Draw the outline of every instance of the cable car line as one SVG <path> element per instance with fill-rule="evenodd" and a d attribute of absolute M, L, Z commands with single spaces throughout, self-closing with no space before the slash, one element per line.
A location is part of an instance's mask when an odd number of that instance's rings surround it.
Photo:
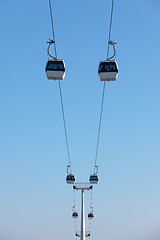
<path fill-rule="evenodd" d="M 62 93 L 60 81 L 59 79 L 59 86 L 60 96 L 61 104 L 62 112 L 63 120 L 65 135 L 66 143 L 68 158 L 68 162 L 70 167 L 70 171 L 72 174 L 71 163 L 70 156 L 69 147 L 67 133 L 66 124 L 64 110 L 63 100 L 62 95 Z"/>
<path fill-rule="evenodd" d="M 102 100 L 101 105 L 100 118 L 99 122 L 98 135 L 96 149 L 95 161 L 94 168 L 94 172 L 95 174 L 95 169 L 97 165 L 97 160 L 99 145 L 100 136 L 101 126 L 102 118 L 103 110 L 104 100 L 105 90 L 105 86 L 106 82 L 104 82 L 103 89 Z"/>
<path fill-rule="evenodd" d="M 108 43 L 107 56 L 107 60 L 108 58 L 109 52 L 109 48 L 110 44 L 109 43 L 111 40 L 111 34 L 112 26 L 113 14 L 114 4 L 114 0 L 112 0 L 111 13 L 110 22 L 109 35 Z"/>
<path fill-rule="evenodd" d="M 102 98 L 101 104 L 100 117 L 99 122 L 98 133 L 97 142 L 96 149 L 95 160 L 94 169 L 94 173 L 95 175 L 95 171 L 97 168 L 97 161 L 99 146 L 100 137 L 101 127 L 102 120 L 103 110 L 104 103 L 105 89 L 106 81 L 104 81 L 103 89 Z M 108 61 L 109 52 L 109 48 L 111 44 L 114 46 L 115 43 L 112 41 L 111 40 L 111 32 L 112 28 L 113 12 L 114 4 L 114 0 L 112 0 L 111 12 L 110 21 L 109 33 L 108 44 L 107 55 L 107 59 Z M 114 44 L 112 44 L 113 42 Z M 115 54 L 115 51 L 114 52 Z"/>
<path fill-rule="evenodd" d="M 59 81 L 59 89 L 61 105 L 63 121 L 65 137 L 67 151 L 68 159 L 68 164 L 69 164 L 68 166 L 70 170 L 70 173 L 72 173 L 71 164 L 70 155 L 68 139 L 66 124 L 64 109 L 64 107 L 62 93 L 60 79 L 63 79 L 64 75 L 64 73 L 62 78 L 57 78 L 57 74 L 55 78 L 52 76 L 51 80 L 52 79 L 58 79 Z M 51 0 L 49 0 L 49 4 L 50 12 L 51 23 L 53 38 L 54 39 L 50 40 L 48 49 L 48 55 L 53 58 L 59 61 L 57 58 L 57 51 L 56 47 L 55 34 L 53 20 L 52 11 Z M 54 44 L 55 58 L 51 55 L 50 56 L 50 52 L 49 52 L 51 44 Z M 64 66 L 63 60 L 60 60 L 60 64 L 63 64 L 63 68 Z M 65 69 L 61 69 L 64 71 L 65 71 Z M 47 77 L 49 78 L 48 75 Z M 53 61 L 52 59 L 51 61 Z M 57 65 L 57 62 L 56 63 Z M 55 68 L 54 69 L 55 71 Z M 47 70 L 46 71 L 47 73 Z"/>
<path fill-rule="evenodd" d="M 52 11 L 51 0 L 49 0 L 50 16 L 51 18 L 51 23 L 53 38 L 53 40 L 52 40 L 54 44 L 55 56 L 57 59 L 57 52 L 56 48 L 55 35 L 53 21 Z"/>

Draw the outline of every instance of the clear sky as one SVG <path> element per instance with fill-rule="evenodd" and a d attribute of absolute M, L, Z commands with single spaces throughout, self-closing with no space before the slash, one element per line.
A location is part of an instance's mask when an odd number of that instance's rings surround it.
<path fill-rule="evenodd" d="M 47 59 L 47 40 L 52 37 L 48 1 L 40 0 L 5 0 L 0 0 L 0 41 L 0 134 L 0 240 L 33 240 L 74 239 L 74 222 L 71 217 L 73 202 L 72 188 L 65 183 L 67 156 L 58 87 L 58 81 L 48 81 L 44 71 Z M 153 240 L 154 234 L 156 240 L 160 238 L 160 160 L 160 81 L 159 77 L 160 5 L 159 0 L 137 0 L 131 1 L 123 0 L 115 1 L 112 34 L 112 39 L 117 40 L 117 60 L 119 67 L 119 75 L 116 82 L 107 83 L 106 88 L 98 161 L 100 183 L 94 187 L 93 196 L 93 203 L 95 218 L 92 223 L 91 240 L 103 239 L 112 240 Z M 62 90 L 71 157 L 73 171 L 78 181 L 87 181 L 93 169 L 103 83 L 99 81 L 98 70 L 99 59 L 106 59 L 111 0 L 53 0 L 52 4 L 58 57 L 64 59 L 66 64 L 66 76 L 62 84 Z M 86 193 L 86 214 L 89 210 L 90 194 Z M 80 193 L 76 193 L 77 209 L 80 213 Z"/>

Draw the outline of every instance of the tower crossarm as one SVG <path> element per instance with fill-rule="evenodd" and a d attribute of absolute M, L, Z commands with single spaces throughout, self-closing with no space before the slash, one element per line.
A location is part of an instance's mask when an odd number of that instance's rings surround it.
<path fill-rule="evenodd" d="M 73 189 L 80 190 L 84 190 L 82 191 L 87 190 L 91 190 L 93 188 L 93 184 L 92 186 L 91 184 L 87 182 L 88 183 L 81 182 L 80 183 L 76 183 L 73 185 Z"/>
<path fill-rule="evenodd" d="M 86 231 L 85 233 L 85 237 L 89 237 L 90 235 L 90 231 Z M 81 231 L 77 231 L 76 234 L 77 237 L 80 237 L 81 235 Z"/>

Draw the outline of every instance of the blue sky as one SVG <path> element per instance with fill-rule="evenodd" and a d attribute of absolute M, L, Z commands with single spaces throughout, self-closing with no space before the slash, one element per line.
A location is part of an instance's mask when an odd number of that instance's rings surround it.
<path fill-rule="evenodd" d="M 73 198 L 72 188 L 65 183 L 67 158 L 58 86 L 58 82 L 47 81 L 44 70 L 47 59 L 47 40 L 52 37 L 51 30 L 48 1 L 36 0 L 13 1 L 7 0 L 0 3 L 1 40 L 0 51 L 1 78 L 0 97 L 0 150 L 0 189 L 1 193 L 0 206 L 0 240 L 13 240 L 74 239 L 74 223 L 71 217 Z M 98 159 L 100 183 L 93 190 L 93 203 L 95 218 L 92 224 L 91 239 L 104 238 L 111 240 L 152 240 L 154 234 L 159 236 L 160 209 L 159 205 L 160 199 L 159 187 L 160 187 L 159 163 L 160 153 L 160 113 L 159 109 L 160 97 L 159 65 L 160 17 L 159 13 L 160 7 L 159 1 L 153 0 L 130 1 L 122 0 L 115 2 L 112 31 L 112 38 L 117 41 L 117 60 L 119 67 L 119 75 L 117 81 L 112 83 L 107 83 L 106 88 L 102 126 Z M 78 181 L 87 181 L 93 169 L 103 83 L 100 82 L 97 71 L 99 60 L 106 58 L 111 1 L 107 0 L 67 1 L 53 0 L 52 4 L 58 57 L 64 59 L 66 64 L 66 76 L 62 84 L 63 97 L 71 156 L 72 167 Z M 86 193 L 86 214 L 89 210 L 90 193 Z M 78 211 L 80 194 L 76 193 L 76 198 Z"/>

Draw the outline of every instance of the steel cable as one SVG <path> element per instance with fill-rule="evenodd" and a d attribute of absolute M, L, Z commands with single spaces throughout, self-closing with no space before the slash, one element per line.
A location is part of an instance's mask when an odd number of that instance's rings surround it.
<path fill-rule="evenodd" d="M 60 80 L 58 80 L 59 82 L 59 88 L 60 96 L 61 104 L 62 114 L 64 127 L 65 137 L 67 152 L 68 158 L 68 162 L 70 167 L 70 171 L 72 174 L 71 163 L 70 158 L 70 154 L 68 140 L 67 132 L 66 123 L 64 110 L 64 106 L 63 102 L 62 93 Z M 52 11 L 51 0 L 49 0 L 50 15 L 51 19 L 51 23 L 53 38 L 54 46 L 55 54 L 56 59 L 57 57 L 57 52 L 56 45 L 55 36 L 54 27 L 53 20 Z"/>
<path fill-rule="evenodd" d="M 53 38 L 54 44 L 55 56 L 57 59 L 57 54 L 56 45 L 55 36 L 54 27 L 53 20 L 52 11 L 51 0 L 49 0 L 50 14 L 51 19 L 51 23 Z"/>
<path fill-rule="evenodd" d="M 103 111 L 104 100 L 105 92 L 105 88 L 106 82 L 104 82 L 103 89 L 102 98 L 101 105 L 100 116 L 99 123 L 98 132 L 97 143 L 96 148 L 95 161 L 94 170 L 95 172 L 95 168 L 97 165 L 97 160 L 99 145 L 100 136 L 101 128 L 102 119 Z M 109 43 L 111 39 L 110 40 L 112 27 L 113 12 L 114 4 L 114 0 L 112 0 L 111 12 L 110 21 L 109 36 L 108 42 L 107 57 L 108 60 L 109 51 L 109 47 L 110 45 Z"/>

